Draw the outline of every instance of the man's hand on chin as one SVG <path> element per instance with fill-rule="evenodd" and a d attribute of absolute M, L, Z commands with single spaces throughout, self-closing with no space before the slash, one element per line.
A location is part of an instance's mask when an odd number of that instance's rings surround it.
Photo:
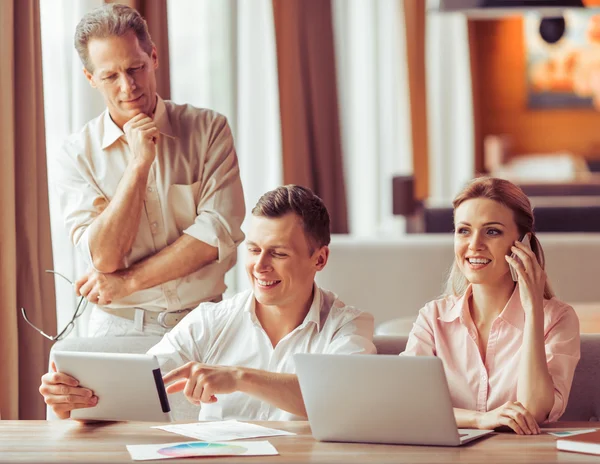
<path fill-rule="evenodd" d="M 149 165 L 154 161 L 155 155 L 155 148 L 156 142 L 159 136 L 159 131 L 154 121 L 146 114 L 140 113 L 128 121 L 123 127 L 127 141 L 135 159 L 141 163 Z"/>

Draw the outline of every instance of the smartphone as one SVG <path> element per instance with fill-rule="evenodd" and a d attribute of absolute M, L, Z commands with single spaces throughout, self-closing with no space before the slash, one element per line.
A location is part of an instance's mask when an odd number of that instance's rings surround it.
<path fill-rule="evenodd" d="M 530 249 L 531 249 L 530 240 L 530 236 L 529 234 L 525 234 L 520 240 L 524 245 Z M 513 281 L 516 282 L 518 281 L 518 275 L 516 271 L 510 263 L 509 267 L 511 275 Z M 511 257 L 521 263 L 521 260 L 517 257 L 515 253 L 511 253 Z"/>

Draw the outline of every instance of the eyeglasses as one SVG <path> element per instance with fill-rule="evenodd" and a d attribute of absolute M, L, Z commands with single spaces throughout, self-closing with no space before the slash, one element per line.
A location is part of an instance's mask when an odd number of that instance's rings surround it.
<path fill-rule="evenodd" d="M 32 323 L 27 317 L 25 309 L 21 306 L 21 312 L 23 317 L 28 324 L 39 333 L 46 338 L 52 341 L 58 341 L 66 338 L 73 329 L 75 325 L 75 320 L 82 315 L 87 307 L 87 300 L 82 296 L 79 300 L 75 311 L 71 319 L 61 332 L 54 336 L 48 335 Z M 56 271 L 50 270 L 45 270 L 45 272 L 60 276 L 73 286 L 73 282 L 62 274 Z"/>

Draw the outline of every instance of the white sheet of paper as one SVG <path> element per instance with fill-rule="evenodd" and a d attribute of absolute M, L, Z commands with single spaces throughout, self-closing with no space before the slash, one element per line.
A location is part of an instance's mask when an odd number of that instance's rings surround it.
<path fill-rule="evenodd" d="M 192 457 L 219 456 L 255 456 L 278 455 L 277 450 L 267 441 L 242 441 L 234 443 L 211 443 L 195 441 L 193 442 L 183 442 L 159 444 L 129 445 L 125 445 L 133 460 L 153 460 Z"/>
<path fill-rule="evenodd" d="M 201 422 L 185 424 L 176 424 L 156 426 L 151 427 L 178 434 L 188 437 L 210 442 L 235 440 L 262 437 L 267 437 L 287 435 L 295 435 L 294 433 L 265 427 L 259 425 L 242 422 L 235 420 L 226 420 L 228 421 L 205 422 Z"/>
<path fill-rule="evenodd" d="M 567 437 L 582 434 L 596 431 L 598 429 L 589 429 L 567 430 L 559 430 L 552 432 L 553 431 L 549 431 L 553 429 L 547 429 L 547 433 L 554 436 L 561 437 Z"/>

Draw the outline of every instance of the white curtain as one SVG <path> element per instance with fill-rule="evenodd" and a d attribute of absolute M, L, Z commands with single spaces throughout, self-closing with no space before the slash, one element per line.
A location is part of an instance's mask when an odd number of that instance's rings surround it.
<path fill-rule="evenodd" d="M 474 126 L 468 31 L 466 16 L 458 14 L 432 14 L 427 15 L 426 32 L 427 115 L 428 119 L 429 151 L 429 198 L 432 203 L 449 204 L 454 197 L 474 175 Z"/>
<path fill-rule="evenodd" d="M 56 194 L 52 186 L 53 175 L 60 167 L 54 160 L 66 137 L 81 128 L 86 122 L 100 114 L 105 107 L 99 93 L 90 87 L 82 72 L 82 65 L 74 48 L 73 39 L 76 25 L 84 14 L 94 8 L 102 5 L 103 0 L 40 0 L 40 10 L 44 98 L 48 167 L 50 212 L 54 269 L 74 281 L 85 272 L 86 268 L 74 249 L 63 221 Z M 59 277 L 56 277 L 57 326 L 60 331 L 71 318 L 76 307 L 77 299 L 71 287 Z M 78 321 L 73 332 L 74 335 L 85 336 L 89 309 Z"/>
<path fill-rule="evenodd" d="M 413 172 L 410 115 L 403 2 L 398 0 L 332 0 L 333 15 L 344 168 L 348 202 L 349 226 L 351 235 L 369 236 L 387 234 L 399 234 L 404 232 L 404 218 L 392 216 L 392 176 L 397 175 L 408 175 Z"/>
<path fill-rule="evenodd" d="M 271 0 L 236 1 L 232 0 L 169 0 L 168 5 L 169 38 L 171 69 L 171 96 L 174 101 L 213 109 L 227 116 L 233 132 L 238 155 L 248 217 L 258 198 L 264 193 L 282 183 L 280 123 L 275 41 L 272 6 Z M 238 250 L 238 263 L 226 278 L 228 289 L 226 296 L 248 287 L 244 266 L 245 249 L 242 245 Z"/>
<path fill-rule="evenodd" d="M 235 91 L 235 75 L 232 71 L 231 63 L 235 60 L 235 39 L 233 35 L 235 28 L 235 0 L 174 0 L 167 2 L 171 91 L 171 99 L 177 103 L 212 109 L 226 116 L 233 131 L 236 124 Z"/>
<path fill-rule="evenodd" d="M 237 63 L 237 78 L 238 122 L 237 143 L 242 181 L 244 188 L 247 219 L 251 214 L 252 209 L 262 194 L 282 184 L 283 180 L 279 95 L 274 24 L 271 0 L 238 1 L 237 42 L 238 46 Z M 237 291 L 248 288 L 249 284 L 245 269 L 246 248 L 242 244 L 238 249 L 238 263 L 235 270 L 237 276 L 236 285 Z"/>

